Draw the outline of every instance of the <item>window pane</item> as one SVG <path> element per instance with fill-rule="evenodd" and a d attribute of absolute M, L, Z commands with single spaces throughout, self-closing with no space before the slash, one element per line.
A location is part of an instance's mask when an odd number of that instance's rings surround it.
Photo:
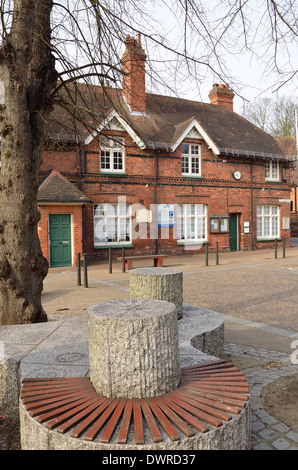
<path fill-rule="evenodd" d="M 108 216 L 113 216 L 115 217 L 117 213 L 117 205 L 113 204 L 114 205 L 110 204 L 107 204 L 106 207 L 106 211 Z"/>
<path fill-rule="evenodd" d="M 195 220 L 192 216 L 191 218 L 187 218 L 187 239 L 195 239 Z"/>
<path fill-rule="evenodd" d="M 205 218 L 201 217 L 197 219 L 197 238 L 200 239 L 200 238 L 204 239 L 205 237 Z"/>
<path fill-rule="evenodd" d="M 190 159 L 192 160 L 192 168 L 191 172 L 197 174 L 200 172 L 199 165 L 199 158 L 194 158 Z"/>
<path fill-rule="evenodd" d="M 205 213 L 205 206 L 202 204 L 198 204 L 197 207 L 197 214 L 200 215 L 204 215 Z"/>
<path fill-rule="evenodd" d="M 103 204 L 99 204 L 101 205 L 94 206 L 94 215 L 95 217 L 99 217 L 104 215 L 104 206 Z"/>
<path fill-rule="evenodd" d="M 272 220 L 272 236 L 278 236 L 278 221 L 277 217 L 273 217 Z"/>
<path fill-rule="evenodd" d="M 195 215 L 195 205 L 193 204 L 187 204 L 186 207 L 186 214 L 189 215 Z"/>
<path fill-rule="evenodd" d="M 264 234 L 265 238 L 266 236 L 270 236 L 270 221 L 269 217 L 264 217 Z"/>
<path fill-rule="evenodd" d="M 109 242 L 113 242 L 117 241 L 117 228 L 116 219 L 109 218 L 111 219 L 107 219 L 106 225 L 106 229 L 107 241 Z"/>
<path fill-rule="evenodd" d="M 181 146 L 181 150 L 182 154 L 189 154 L 189 144 L 183 144 L 182 142 Z"/>
<path fill-rule="evenodd" d="M 197 145 L 191 145 L 191 154 L 194 155 L 199 155 L 199 146 Z"/>
<path fill-rule="evenodd" d="M 108 151 L 101 151 L 101 155 L 100 162 L 101 169 L 110 169 L 110 152 Z"/>
<path fill-rule="evenodd" d="M 189 173 L 189 158 L 184 156 L 182 156 L 182 173 Z"/>
<path fill-rule="evenodd" d="M 95 241 L 97 243 L 104 243 L 105 241 L 105 233 L 104 220 L 102 219 L 100 220 L 95 221 L 94 225 Z"/>
<path fill-rule="evenodd" d="M 123 161 L 122 152 L 114 152 L 113 156 L 114 168 L 115 169 L 122 169 L 123 167 L 122 163 Z"/>
<path fill-rule="evenodd" d="M 259 217 L 257 219 L 257 237 L 260 237 L 261 239 L 263 231 L 262 226 L 262 219 L 263 218 Z"/>

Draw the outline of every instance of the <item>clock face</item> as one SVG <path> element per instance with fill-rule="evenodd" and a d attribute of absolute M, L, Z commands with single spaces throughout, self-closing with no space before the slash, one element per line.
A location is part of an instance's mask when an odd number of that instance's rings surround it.
<path fill-rule="evenodd" d="M 234 178 L 237 180 L 239 180 L 241 178 L 241 174 L 240 171 L 236 170 L 233 174 Z"/>

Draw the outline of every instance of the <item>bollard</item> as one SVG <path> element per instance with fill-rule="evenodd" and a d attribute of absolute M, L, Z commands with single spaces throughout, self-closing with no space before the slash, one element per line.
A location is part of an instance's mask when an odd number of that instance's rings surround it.
<path fill-rule="evenodd" d="M 112 249 L 113 248 L 109 247 L 109 272 L 111 275 L 112 271 Z"/>
<path fill-rule="evenodd" d="M 218 246 L 218 242 L 216 242 L 216 265 L 219 265 L 219 259 Z"/>
<path fill-rule="evenodd" d="M 77 285 L 80 286 L 81 284 L 81 253 L 77 253 Z"/>
<path fill-rule="evenodd" d="M 287 257 L 286 256 L 285 251 L 285 238 L 283 238 L 283 258 Z"/>
<path fill-rule="evenodd" d="M 122 247 L 122 271 L 124 274 L 126 270 L 125 269 L 125 247 Z"/>
<path fill-rule="evenodd" d="M 87 255 L 85 254 L 83 254 L 84 260 L 84 287 L 88 288 L 88 284 L 87 271 Z"/>
<path fill-rule="evenodd" d="M 277 239 L 275 239 L 275 259 L 277 259 Z"/>
<path fill-rule="evenodd" d="M 205 260 L 205 266 L 208 266 L 208 241 L 206 244 Z"/>

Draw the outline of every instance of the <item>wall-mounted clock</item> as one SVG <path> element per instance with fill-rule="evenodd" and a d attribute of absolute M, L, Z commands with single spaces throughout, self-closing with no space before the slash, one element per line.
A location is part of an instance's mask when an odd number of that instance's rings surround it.
<path fill-rule="evenodd" d="M 233 175 L 236 180 L 239 180 L 241 177 L 241 172 L 237 170 L 235 171 L 234 171 Z"/>

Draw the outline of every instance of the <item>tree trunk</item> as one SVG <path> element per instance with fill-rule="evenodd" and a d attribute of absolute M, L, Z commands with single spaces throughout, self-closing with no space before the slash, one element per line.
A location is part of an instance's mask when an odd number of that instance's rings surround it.
<path fill-rule="evenodd" d="M 43 287 L 43 281 L 48 269 L 48 264 L 41 251 L 38 234 L 39 213 L 37 207 L 38 177 L 41 160 L 46 119 L 51 107 L 51 91 L 56 83 L 56 77 L 54 61 L 50 47 L 50 17 L 53 1 L 45 0 L 15 0 L 12 26 L 5 38 L 0 50 L 0 78 L 3 91 L 3 98 L 0 108 L 1 159 L 0 194 L 1 201 L 0 238 L 0 324 L 20 324 L 47 321 L 47 317 L 41 305 L 41 294 Z"/>

